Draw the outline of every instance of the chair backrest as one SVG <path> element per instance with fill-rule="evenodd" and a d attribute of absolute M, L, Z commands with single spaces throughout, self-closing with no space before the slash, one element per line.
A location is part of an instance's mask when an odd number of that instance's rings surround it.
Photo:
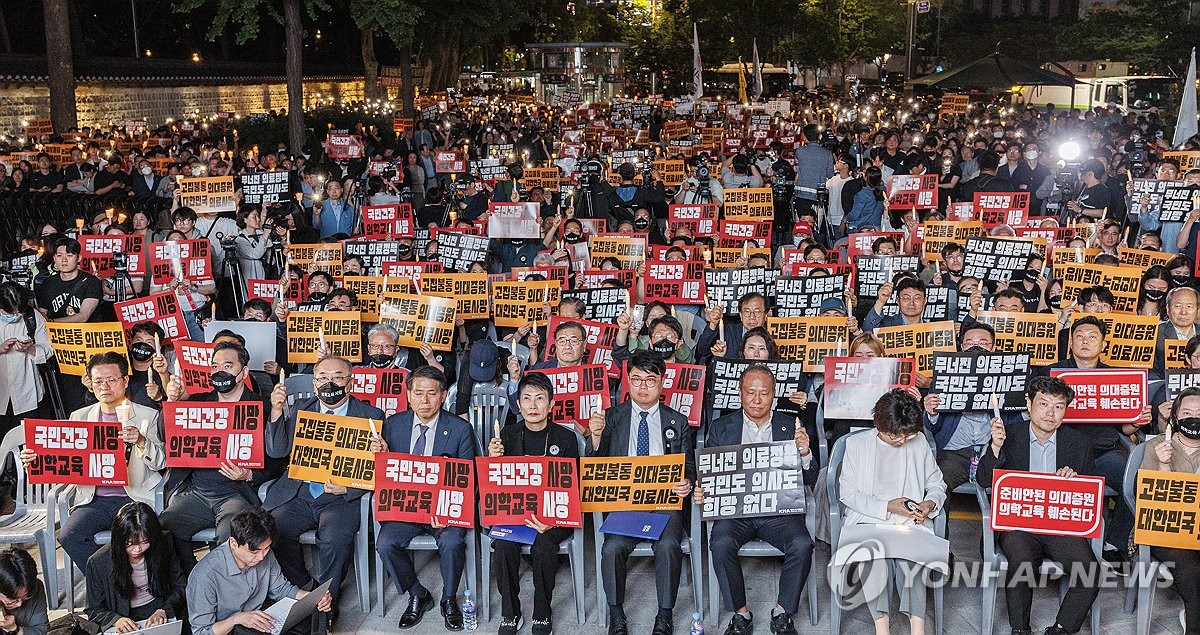
<path fill-rule="evenodd" d="M 840 486 L 839 482 L 841 466 L 845 453 L 845 447 L 847 439 L 855 435 L 864 433 L 871 429 L 853 431 L 839 438 L 835 443 L 830 453 L 828 465 L 826 471 L 826 488 L 828 501 L 831 544 L 835 550 L 839 542 L 842 523 L 842 508 L 839 496 Z"/>
<path fill-rule="evenodd" d="M 481 449 L 485 448 L 490 440 L 493 433 L 493 423 L 499 420 L 501 427 L 505 424 L 509 411 L 509 402 L 506 388 L 489 384 L 476 384 L 472 389 L 469 413 L 469 420 L 476 434 Z"/>
<path fill-rule="evenodd" d="M 1137 477 L 1137 472 L 1143 461 L 1147 449 L 1149 438 L 1144 442 L 1133 446 L 1131 450 L 1126 466 L 1122 486 L 1122 495 L 1130 510 L 1136 511 L 1135 500 L 1134 502 Z"/>
<path fill-rule="evenodd" d="M 313 375 L 309 374 L 296 374 L 287 377 L 285 381 L 285 387 L 287 395 L 286 402 L 289 409 L 293 408 L 298 401 L 310 398 L 315 395 L 313 384 Z"/>
<path fill-rule="evenodd" d="M 6 434 L 0 445 L 0 449 L 6 449 L 5 453 L 0 456 L 10 456 L 16 468 L 16 490 L 15 501 L 16 507 L 11 517 L 18 518 L 22 516 L 30 510 L 46 509 L 49 491 L 59 486 L 46 484 L 30 484 L 27 473 L 20 459 L 20 453 L 25 447 L 25 425 L 23 421 Z"/>

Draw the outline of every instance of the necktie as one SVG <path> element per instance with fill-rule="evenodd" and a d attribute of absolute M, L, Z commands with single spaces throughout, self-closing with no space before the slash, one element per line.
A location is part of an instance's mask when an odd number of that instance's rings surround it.
<path fill-rule="evenodd" d="M 638 456 L 648 456 L 650 447 L 648 420 L 648 412 L 639 412 L 640 420 L 638 426 L 636 448 Z"/>
<path fill-rule="evenodd" d="M 424 455 L 426 448 L 426 436 L 429 430 L 429 426 L 418 424 L 418 428 L 421 430 L 417 441 L 414 447 L 413 454 L 418 455 Z"/>
<path fill-rule="evenodd" d="M 310 494 L 314 500 L 318 499 L 325 491 L 323 484 L 319 483 L 309 482 L 309 488 Z M 333 410 L 325 409 L 324 414 L 330 415 L 334 414 Z"/>

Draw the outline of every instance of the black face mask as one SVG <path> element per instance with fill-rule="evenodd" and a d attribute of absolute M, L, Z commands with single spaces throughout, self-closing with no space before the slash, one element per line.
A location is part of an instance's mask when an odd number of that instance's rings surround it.
<path fill-rule="evenodd" d="M 309 300 L 312 302 L 323 302 L 327 299 L 327 294 L 323 292 L 313 292 L 309 294 Z"/>
<path fill-rule="evenodd" d="M 1187 286 L 1191 279 L 1190 276 L 1180 276 L 1172 275 L 1172 280 L 1176 286 Z"/>
<path fill-rule="evenodd" d="M 213 389 L 222 394 L 226 394 L 233 390 L 237 383 L 236 376 L 226 371 L 218 371 L 210 375 L 210 384 Z"/>
<path fill-rule="evenodd" d="M 984 353 L 988 351 L 985 348 L 981 346 L 972 346 L 963 352 L 974 353 Z"/>
<path fill-rule="evenodd" d="M 653 343 L 652 350 L 659 355 L 665 360 L 672 358 L 674 356 L 676 349 L 676 344 L 665 338 Z"/>
<path fill-rule="evenodd" d="M 134 360 L 140 362 L 144 362 L 150 360 L 154 354 L 154 348 L 150 344 L 143 342 L 135 342 L 131 347 L 131 355 Z"/>
<path fill-rule="evenodd" d="M 412 251 L 412 246 L 405 244 L 398 244 L 396 248 L 398 256 L 408 256 Z"/>
<path fill-rule="evenodd" d="M 1164 299 L 1166 295 L 1166 291 L 1154 290 L 1149 290 L 1149 289 L 1145 291 L 1146 299 L 1150 301 L 1155 303 L 1160 302 Z"/>
<path fill-rule="evenodd" d="M 1025 280 L 1032 282 L 1036 282 L 1041 272 L 1037 270 L 1026 269 L 1024 272 L 1024 276 Z"/>
<path fill-rule="evenodd" d="M 341 386 L 331 381 L 322 385 L 318 388 L 317 395 L 320 401 L 327 405 L 333 405 L 339 403 L 346 395 L 346 386 Z"/>
<path fill-rule="evenodd" d="M 1178 420 L 1176 425 L 1177 430 L 1184 436 L 1190 439 L 1195 440 L 1200 439 L 1200 417 L 1189 417 Z"/>
<path fill-rule="evenodd" d="M 633 223 L 635 229 L 639 231 L 645 231 L 649 226 L 649 220 L 644 218 L 636 218 Z"/>
<path fill-rule="evenodd" d="M 513 238 L 515 239 L 510 239 L 511 244 L 515 246 L 520 246 L 524 244 L 525 243 L 525 239 L 517 238 Z"/>
<path fill-rule="evenodd" d="M 370 362 L 374 367 L 381 368 L 388 366 L 392 363 L 394 357 L 391 355 L 380 353 L 378 354 L 370 354 Z"/>
<path fill-rule="evenodd" d="M 947 265 L 946 270 L 952 275 L 957 276 L 961 275 L 963 271 L 963 267 L 961 267 L 956 270 L 951 268 Z"/>
<path fill-rule="evenodd" d="M 574 233 L 567 233 L 564 237 L 565 241 L 569 244 L 576 244 L 582 241 L 582 235 Z"/>
<path fill-rule="evenodd" d="M 1057 295 L 1055 296 L 1050 296 L 1048 300 L 1049 304 L 1051 308 L 1057 309 L 1061 308 L 1062 295 Z"/>

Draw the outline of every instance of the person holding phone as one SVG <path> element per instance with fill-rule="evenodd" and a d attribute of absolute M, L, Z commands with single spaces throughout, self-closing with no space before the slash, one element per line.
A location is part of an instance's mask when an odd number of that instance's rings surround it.
<path fill-rule="evenodd" d="M 47 601 L 44 585 L 37 577 L 37 566 L 31 555 L 24 550 L 16 547 L 10 547 L 0 551 L 0 632 L 10 635 L 46 635 L 49 628 Z"/>
<path fill-rule="evenodd" d="M 112 629 L 121 634 L 164 624 L 178 617 L 186 617 L 185 593 L 187 581 L 175 556 L 173 547 L 164 533 L 157 516 L 148 504 L 132 501 L 119 509 L 112 523 L 111 541 L 100 548 L 86 563 L 88 603 L 87 617 L 105 630 Z"/>

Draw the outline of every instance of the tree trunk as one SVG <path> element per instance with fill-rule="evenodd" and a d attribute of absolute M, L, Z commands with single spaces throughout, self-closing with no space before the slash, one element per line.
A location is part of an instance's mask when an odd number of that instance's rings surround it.
<path fill-rule="evenodd" d="M 301 20 L 301 0 L 284 0 L 286 65 L 288 108 L 289 150 L 295 154 L 300 154 L 303 150 L 305 134 L 303 95 L 302 46 L 303 26 Z"/>
<path fill-rule="evenodd" d="M 5 53 L 12 53 L 12 49 L 11 42 L 3 9 L 0 7 L 0 52 Z"/>
<path fill-rule="evenodd" d="M 415 114 L 414 101 L 415 89 L 412 70 L 412 46 L 411 42 L 400 47 L 400 66 L 401 84 L 399 95 L 401 100 L 402 114 L 406 119 L 412 119 Z"/>
<path fill-rule="evenodd" d="M 70 9 L 68 0 L 45 0 L 44 5 L 44 23 L 47 45 L 48 84 L 50 97 L 50 114 L 55 132 L 61 134 L 78 125 L 75 93 L 76 85 L 74 76 L 70 22 Z"/>
<path fill-rule="evenodd" d="M 435 92 L 457 84 L 458 72 L 461 67 L 461 32 L 458 27 L 448 24 L 442 28 L 442 37 L 439 42 L 438 49 L 438 57 L 434 64 L 426 83 L 430 92 Z"/>
<path fill-rule="evenodd" d="M 375 54 L 373 29 L 364 27 L 361 31 L 361 53 L 364 70 L 364 99 L 373 100 L 379 98 L 382 92 L 379 85 L 379 66 Z"/>

